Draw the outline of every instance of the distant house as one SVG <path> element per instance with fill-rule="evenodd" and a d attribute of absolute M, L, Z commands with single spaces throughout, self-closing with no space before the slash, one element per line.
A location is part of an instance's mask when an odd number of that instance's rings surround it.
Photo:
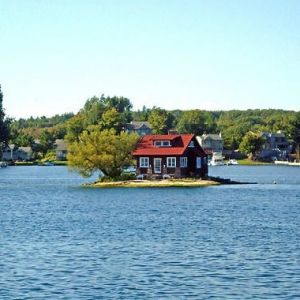
<path fill-rule="evenodd" d="M 18 147 L 13 144 L 11 144 L 4 150 L 3 151 L 2 159 L 6 161 L 15 160 L 13 161 L 20 160 L 29 160 L 32 158 L 33 152 L 32 148 L 30 147 Z"/>
<path fill-rule="evenodd" d="M 61 139 L 57 139 L 55 142 L 56 158 L 56 159 L 60 161 L 65 160 L 68 152 L 68 144 Z"/>
<path fill-rule="evenodd" d="M 262 148 L 263 148 L 260 154 L 259 158 L 262 160 L 269 160 L 271 157 L 285 160 L 287 157 L 291 152 L 292 148 L 291 144 L 285 136 L 279 131 L 275 133 L 271 132 L 261 132 L 260 135 L 263 139 L 264 137 L 265 142 Z"/>
<path fill-rule="evenodd" d="M 207 157 L 204 151 L 197 141 L 195 135 L 191 134 L 182 135 L 176 134 L 174 135 L 146 135 L 141 138 L 132 154 L 135 157 L 137 165 L 137 172 L 138 174 L 150 177 L 160 177 L 158 178 L 173 177 L 177 178 L 186 177 L 203 177 L 208 174 Z"/>
<path fill-rule="evenodd" d="M 196 138 L 199 143 L 203 149 L 204 149 L 207 154 L 211 154 L 214 152 L 221 152 L 222 154 L 223 148 L 223 139 L 220 134 L 204 134 L 201 136 L 197 136 Z"/>
<path fill-rule="evenodd" d="M 136 121 L 132 121 L 131 123 L 127 123 L 125 126 L 125 131 L 129 132 L 127 133 L 132 133 L 136 132 L 140 135 L 142 136 L 145 135 L 153 134 L 153 132 L 151 128 L 150 123 L 145 121 L 138 122 Z"/>

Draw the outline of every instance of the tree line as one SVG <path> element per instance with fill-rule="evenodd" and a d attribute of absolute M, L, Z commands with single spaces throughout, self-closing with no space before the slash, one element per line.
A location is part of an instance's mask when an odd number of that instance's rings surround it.
<path fill-rule="evenodd" d="M 14 120 L 6 119 L 2 105 L 3 95 L 1 91 L 0 105 L 1 147 L 10 143 L 19 146 L 31 146 L 43 156 L 53 149 L 55 139 L 63 139 L 71 145 L 82 142 L 84 134 L 86 141 L 88 135 L 92 136 L 96 132 L 104 132 L 119 136 L 124 132 L 125 125 L 133 121 L 145 121 L 149 122 L 154 134 L 167 134 L 169 130 L 176 130 L 179 134 L 192 133 L 196 135 L 209 134 L 221 134 L 224 141 L 224 149 L 237 150 L 243 143 L 243 139 L 250 137 L 249 133 L 256 133 L 260 131 L 276 132 L 279 130 L 288 136 L 294 144 L 295 148 L 299 150 L 299 143 L 300 113 L 295 111 L 275 109 L 258 109 L 219 111 L 211 111 L 198 109 L 190 110 L 168 110 L 158 107 L 149 108 L 145 106 L 140 110 L 134 111 L 131 101 L 125 97 L 95 96 L 87 100 L 77 114 L 67 113 L 49 118 L 44 117 Z M 36 140 L 40 141 L 41 148 L 37 147 Z"/>

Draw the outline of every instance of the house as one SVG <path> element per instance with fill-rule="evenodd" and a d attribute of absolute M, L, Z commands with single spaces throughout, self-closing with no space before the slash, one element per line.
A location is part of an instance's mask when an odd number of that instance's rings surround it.
<path fill-rule="evenodd" d="M 33 152 L 32 148 L 30 147 L 18 147 L 13 144 L 11 144 L 4 150 L 3 151 L 2 159 L 6 161 L 8 161 L 15 160 L 13 161 L 20 160 L 29 160 L 32 158 Z"/>
<path fill-rule="evenodd" d="M 60 161 L 66 160 L 66 158 L 68 151 L 68 144 L 61 139 L 56 139 L 55 143 L 56 157 L 57 160 Z"/>
<path fill-rule="evenodd" d="M 207 152 L 205 153 L 211 154 L 214 152 L 221 152 L 222 154 L 223 148 L 223 140 L 221 136 L 221 134 L 204 134 L 201 136 L 197 136 L 196 138 L 201 147 Z"/>
<path fill-rule="evenodd" d="M 262 147 L 259 158 L 261 160 L 269 160 L 272 158 L 286 160 L 288 155 L 291 153 L 292 148 L 291 144 L 285 136 L 279 131 L 275 133 L 271 132 L 261 132 L 260 135 L 263 139 L 264 137 L 265 142 Z"/>
<path fill-rule="evenodd" d="M 223 150 L 223 139 L 221 136 L 221 134 L 204 134 L 201 136 L 196 136 L 197 140 L 203 149 L 206 150 L 213 152 L 222 152 Z"/>
<path fill-rule="evenodd" d="M 194 134 L 185 134 L 183 135 L 175 134 L 173 135 L 146 135 L 141 138 L 132 154 L 137 163 L 137 173 L 138 175 L 150 178 L 154 177 L 161 178 L 165 178 L 172 177 L 176 178 L 191 177 L 205 177 L 208 173 L 207 156 L 202 148 L 199 144 Z"/>
<path fill-rule="evenodd" d="M 140 135 L 142 136 L 145 135 L 153 134 L 153 132 L 150 126 L 150 123 L 145 121 L 140 122 L 134 121 L 130 122 L 132 123 L 127 123 L 125 126 L 125 131 L 129 132 L 127 133 L 132 133 L 136 132 Z"/>

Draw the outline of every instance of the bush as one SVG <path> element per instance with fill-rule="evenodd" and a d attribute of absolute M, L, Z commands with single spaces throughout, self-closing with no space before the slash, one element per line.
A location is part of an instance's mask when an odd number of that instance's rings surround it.
<path fill-rule="evenodd" d="M 102 182 L 108 182 L 121 181 L 132 180 L 136 179 L 136 174 L 134 173 L 123 173 L 120 175 L 115 177 L 103 176 L 99 178 L 99 181 Z"/>

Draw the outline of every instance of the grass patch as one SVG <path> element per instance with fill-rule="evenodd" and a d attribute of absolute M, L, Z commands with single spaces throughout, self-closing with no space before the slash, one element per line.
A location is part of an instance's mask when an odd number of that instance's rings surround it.
<path fill-rule="evenodd" d="M 14 165 L 17 166 L 33 166 L 37 164 L 34 162 L 29 162 L 23 161 L 25 162 L 19 162 L 18 161 L 14 162 Z"/>

